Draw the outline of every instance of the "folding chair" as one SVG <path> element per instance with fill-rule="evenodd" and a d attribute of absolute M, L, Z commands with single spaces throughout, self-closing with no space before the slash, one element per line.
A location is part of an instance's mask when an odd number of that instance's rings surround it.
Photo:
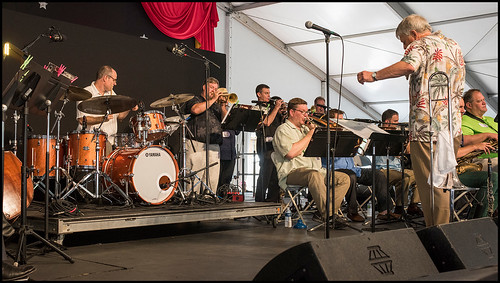
<path fill-rule="evenodd" d="M 296 221 L 300 218 L 305 225 L 306 223 L 303 217 L 303 213 L 311 208 L 314 203 L 314 200 L 309 201 L 306 205 L 302 205 L 301 196 L 307 198 L 307 186 L 292 185 L 288 185 L 285 191 L 285 195 L 282 200 L 284 205 L 282 209 L 278 215 L 277 215 L 273 224 L 276 225 L 280 222 L 284 222 L 284 215 L 287 209 L 290 208 L 292 215 L 292 221 Z"/>
<path fill-rule="evenodd" d="M 455 193 L 459 192 L 459 194 L 454 198 L 453 203 L 453 214 L 454 218 L 458 221 L 463 221 L 467 219 L 471 219 L 473 216 L 469 213 L 474 204 L 478 204 L 481 202 L 475 198 L 476 195 L 479 189 L 480 188 L 469 188 L 464 190 L 459 190 L 455 189 Z M 461 219 L 460 216 L 465 217 L 465 219 Z"/>

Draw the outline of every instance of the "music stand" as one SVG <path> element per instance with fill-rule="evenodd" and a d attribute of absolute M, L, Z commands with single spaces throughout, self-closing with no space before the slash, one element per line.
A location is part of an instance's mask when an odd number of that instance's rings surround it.
<path fill-rule="evenodd" d="M 242 139 L 242 149 L 244 153 L 245 147 L 245 137 L 244 132 L 255 132 L 261 120 L 261 109 L 257 106 L 238 104 L 233 104 L 221 123 L 223 130 L 233 130 L 243 132 Z M 245 158 L 243 153 L 242 158 L 242 185 L 245 184 Z M 244 199 L 244 188 L 242 188 L 243 194 L 243 201 Z"/>
<path fill-rule="evenodd" d="M 53 100 L 58 100 L 66 90 L 62 87 L 61 79 L 67 78 L 51 72 L 32 60 L 33 57 L 28 57 L 24 62 L 9 84 L 7 88 L 3 93 L 3 97 L 10 99 L 8 96 L 12 95 L 12 100 L 8 107 L 15 110 L 23 110 L 24 116 L 23 139 L 23 160 L 21 182 L 21 224 L 19 230 L 20 235 L 19 244 L 16 261 L 22 264 L 26 264 L 26 235 L 32 235 L 64 257 L 67 260 L 74 263 L 71 257 L 68 256 L 47 239 L 42 237 L 35 232 L 27 224 L 27 209 L 26 205 L 27 193 L 27 176 L 28 172 L 27 163 L 27 136 L 28 114 L 43 115 L 47 114 L 47 122 L 49 122 L 50 106 Z M 48 238 L 48 178 L 46 180 L 45 201 L 45 232 L 46 238 Z M 46 176 L 48 177 L 49 136 L 47 132 L 46 172 Z M 48 133 L 49 124 L 47 124 L 47 131 Z M 66 81 L 66 88 L 68 84 Z"/>
<path fill-rule="evenodd" d="M 328 131 L 328 129 L 317 128 L 304 154 L 305 157 L 323 157 L 327 156 L 328 150 L 328 143 L 326 142 L 328 138 L 328 132 L 330 132 L 330 137 L 333 141 L 330 145 L 330 150 L 335 150 L 335 157 L 353 157 L 356 153 L 363 139 L 349 131 Z M 319 227 L 323 226 L 325 222 L 307 230 L 309 231 L 313 231 Z M 348 224 L 345 224 L 350 228 L 359 232 L 362 233 L 362 230 L 356 228 Z M 327 199 L 331 196 L 327 195 Z M 333 215 L 335 215 L 335 211 L 333 211 Z M 334 180 L 331 181 L 334 185 Z M 333 185 L 333 190 L 336 188 Z M 333 148 L 335 144 L 337 147 Z M 333 207 L 335 209 L 334 204 Z"/>
<path fill-rule="evenodd" d="M 402 156 L 404 149 L 403 143 L 404 144 L 407 138 L 403 135 L 397 134 L 389 134 L 373 132 L 370 136 L 369 142 L 365 150 L 365 155 L 372 156 L 372 193 L 371 198 L 372 204 L 375 204 L 375 192 L 376 188 L 375 175 L 376 165 L 375 156 Z M 387 202 L 387 214 L 390 218 L 389 200 L 390 202 L 389 193 L 389 167 L 387 163 L 387 183 L 386 192 L 388 201 Z M 372 210 L 371 231 L 375 233 L 375 223 L 374 219 L 375 213 L 375 205 L 372 205 Z M 402 184 L 402 188 L 404 184 L 404 175 L 403 175 Z"/>

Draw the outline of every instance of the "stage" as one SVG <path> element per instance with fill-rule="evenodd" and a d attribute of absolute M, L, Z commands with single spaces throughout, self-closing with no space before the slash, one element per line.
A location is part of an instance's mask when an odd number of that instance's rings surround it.
<path fill-rule="evenodd" d="M 223 201 L 216 204 L 211 203 L 203 204 L 196 203 L 190 204 L 175 204 L 167 202 L 161 205 L 147 205 L 135 204 L 132 206 L 118 206 L 91 204 L 78 204 L 77 207 L 80 212 L 72 216 L 53 216 L 49 217 L 49 234 L 55 236 L 57 242 L 61 245 L 66 234 L 82 232 L 160 225 L 213 220 L 221 220 L 266 215 L 275 215 L 279 213 L 282 205 L 278 203 L 254 202 L 231 202 Z M 28 224 L 36 231 L 40 231 L 44 232 L 45 222 L 44 212 L 45 210 L 44 203 L 40 202 L 33 202 L 27 209 Z"/>

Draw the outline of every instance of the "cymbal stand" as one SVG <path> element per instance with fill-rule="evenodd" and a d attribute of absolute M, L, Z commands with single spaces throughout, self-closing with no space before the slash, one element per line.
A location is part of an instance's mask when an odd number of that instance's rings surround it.
<path fill-rule="evenodd" d="M 115 189 L 125 200 L 125 205 L 130 205 L 133 203 L 130 197 L 122 191 L 120 187 L 115 184 L 108 175 L 101 171 L 100 172 L 99 165 L 100 142 L 99 139 L 100 129 L 103 123 L 109 115 L 111 111 L 108 109 L 101 123 L 97 129 L 95 128 L 93 129 L 94 135 L 91 141 L 95 139 L 96 147 L 96 169 L 91 172 L 87 174 L 70 190 L 61 198 L 64 199 L 68 196 L 78 187 L 79 187 L 92 197 L 98 200 L 99 204 L 102 204 L 102 196 L 109 188 L 99 194 L 99 177 L 102 177 L 108 181 Z M 81 184 L 91 177 L 94 174 L 95 194 L 92 193 L 85 188 Z"/>
<path fill-rule="evenodd" d="M 193 136 L 193 135 L 189 129 L 186 125 L 186 122 L 183 115 L 179 110 L 178 106 L 174 104 L 173 106 L 172 104 L 172 110 L 176 112 L 179 117 L 181 118 L 179 122 L 181 123 L 182 129 L 181 133 L 182 143 L 181 141 L 182 146 L 181 151 L 182 149 L 181 155 L 182 153 L 182 166 L 179 172 L 179 174 L 178 179 L 181 180 L 177 186 L 181 188 L 177 190 L 175 192 L 179 192 L 181 199 L 182 197 L 182 202 L 186 201 L 186 197 L 184 193 L 185 189 L 185 183 L 186 173 L 188 170 L 186 167 L 186 151 L 185 147 L 186 139 L 186 129 L 188 130 L 190 135 Z"/>
<path fill-rule="evenodd" d="M 14 123 L 14 140 L 11 140 L 10 142 L 12 146 L 12 150 L 15 156 L 16 154 L 17 156 L 17 122 L 20 118 L 20 115 L 18 115 L 17 110 L 15 110 L 12 119 L 13 117 Z"/>

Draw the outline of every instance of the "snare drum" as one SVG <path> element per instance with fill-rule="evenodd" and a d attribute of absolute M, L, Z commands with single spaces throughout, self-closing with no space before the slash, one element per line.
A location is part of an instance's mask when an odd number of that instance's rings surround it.
<path fill-rule="evenodd" d="M 114 143 L 117 148 L 131 147 L 134 148 L 140 147 L 140 145 L 136 140 L 135 134 L 133 133 L 116 133 L 114 139 Z"/>
<path fill-rule="evenodd" d="M 153 146 L 142 148 L 120 148 L 115 150 L 107 157 L 103 167 L 103 172 L 110 176 L 111 180 L 125 192 L 128 186 L 128 194 L 138 200 L 142 200 L 148 203 L 155 205 L 161 204 L 167 201 L 173 196 L 174 192 L 178 185 L 177 178 L 179 171 L 178 165 L 172 153 L 168 149 L 154 145 Z M 109 182 L 105 180 L 104 183 L 107 189 L 116 193 Z"/>
<path fill-rule="evenodd" d="M 165 118 L 162 112 L 155 110 L 142 112 L 142 116 L 140 113 L 135 116 L 131 117 L 129 122 L 132 129 L 136 137 L 137 141 L 141 142 L 142 140 L 141 132 L 147 130 L 147 134 L 146 141 L 154 141 L 160 139 L 168 134 L 164 121 Z"/>
<path fill-rule="evenodd" d="M 68 134 L 69 139 L 67 149 L 67 158 L 70 166 L 82 169 L 96 169 L 96 146 L 97 148 L 96 140 L 92 138 L 94 138 L 94 132 L 90 131 L 74 131 Z M 103 160 L 105 156 L 106 143 L 107 139 L 107 134 L 101 131 L 98 136 L 99 144 L 99 166 L 103 165 Z"/>
<path fill-rule="evenodd" d="M 27 142 L 27 161 L 28 167 L 32 169 L 32 177 L 34 178 L 43 177 L 46 172 L 46 158 L 47 146 L 46 135 L 33 135 L 28 137 Z M 56 166 L 56 137 L 51 135 L 49 137 L 49 170 Z M 59 153 L 59 167 L 63 167 L 64 149 L 61 142 Z M 56 172 L 54 170 L 49 173 L 49 177 L 54 177 Z"/>

